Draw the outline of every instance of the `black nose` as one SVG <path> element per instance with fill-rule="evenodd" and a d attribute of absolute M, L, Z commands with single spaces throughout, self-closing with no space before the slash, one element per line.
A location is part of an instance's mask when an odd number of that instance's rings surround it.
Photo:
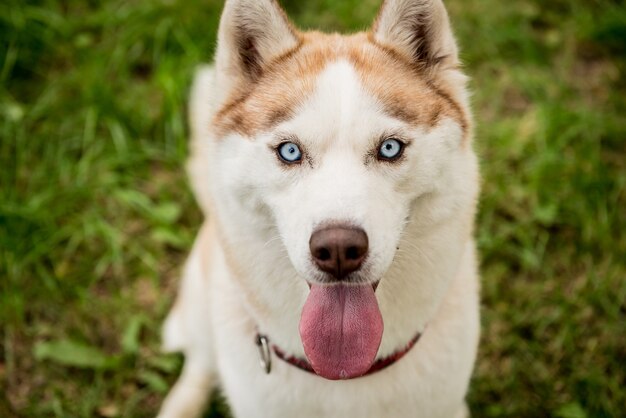
<path fill-rule="evenodd" d="M 332 274 L 336 279 L 340 280 L 344 279 L 347 275 L 359 269 L 368 251 L 368 238 L 366 233 L 362 229 L 344 226 L 335 226 L 318 230 L 312 234 L 309 243 L 310 247 L 310 251 L 315 262 L 322 271 Z"/>

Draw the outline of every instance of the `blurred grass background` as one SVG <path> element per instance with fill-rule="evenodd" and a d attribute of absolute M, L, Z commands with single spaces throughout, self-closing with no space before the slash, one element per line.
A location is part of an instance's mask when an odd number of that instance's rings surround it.
<path fill-rule="evenodd" d="M 0 6 L 0 417 L 152 417 L 180 368 L 181 358 L 159 354 L 159 326 L 174 295 L 179 268 L 201 220 L 182 171 L 187 148 L 186 97 L 195 66 L 212 58 L 221 1 L 154 0 L 3 0 Z M 477 128 L 476 143 L 481 157 L 484 185 L 477 230 L 483 270 L 483 338 L 469 399 L 475 417 L 544 417 L 577 418 L 626 416 L 626 69 L 626 4 L 617 0 L 446 0 L 473 86 Z M 346 31 L 366 28 L 377 10 L 379 0 L 282 0 L 299 26 Z M 216 402 L 206 416 L 217 417 L 227 414 L 224 403 Z"/>

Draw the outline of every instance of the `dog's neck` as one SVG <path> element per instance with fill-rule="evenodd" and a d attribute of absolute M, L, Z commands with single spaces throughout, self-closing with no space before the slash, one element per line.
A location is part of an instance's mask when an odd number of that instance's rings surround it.
<path fill-rule="evenodd" d="M 271 373 L 272 367 L 272 353 L 279 359 L 294 367 L 309 373 L 317 374 L 309 361 L 305 358 L 285 353 L 281 348 L 270 342 L 269 338 L 265 335 L 257 333 L 255 339 L 255 343 L 258 347 L 261 362 L 261 366 L 267 374 Z M 403 346 L 399 348 L 390 355 L 383 357 L 378 357 L 367 372 L 359 377 L 367 376 L 378 372 L 394 364 L 402 359 L 417 343 L 421 337 L 422 333 L 418 333 Z"/>

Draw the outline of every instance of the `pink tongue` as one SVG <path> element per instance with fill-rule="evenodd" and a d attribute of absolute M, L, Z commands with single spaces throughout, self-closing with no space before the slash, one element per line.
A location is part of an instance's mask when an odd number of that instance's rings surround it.
<path fill-rule="evenodd" d="M 347 379 L 360 376 L 366 373 L 373 364 L 381 341 L 383 330 L 383 322 L 372 285 L 368 284 L 359 286 L 341 285 L 323 286 L 313 284 L 302 312 L 299 329 L 306 356 L 317 374 L 330 380 Z"/>

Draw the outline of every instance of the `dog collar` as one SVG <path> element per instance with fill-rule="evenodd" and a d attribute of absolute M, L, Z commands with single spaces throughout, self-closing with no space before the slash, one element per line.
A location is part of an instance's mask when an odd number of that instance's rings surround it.
<path fill-rule="evenodd" d="M 301 370 L 317 375 L 308 360 L 300 357 L 292 356 L 288 355 L 275 344 L 271 344 L 268 337 L 258 333 L 255 338 L 255 342 L 259 350 L 261 368 L 268 374 L 271 372 L 271 357 L 272 350 L 278 358 L 291 365 Z M 390 355 L 376 360 L 368 371 L 364 374 L 355 378 L 370 375 L 388 367 L 401 359 L 414 347 L 421 337 L 421 333 L 417 333 L 403 348 L 396 351 Z"/>

